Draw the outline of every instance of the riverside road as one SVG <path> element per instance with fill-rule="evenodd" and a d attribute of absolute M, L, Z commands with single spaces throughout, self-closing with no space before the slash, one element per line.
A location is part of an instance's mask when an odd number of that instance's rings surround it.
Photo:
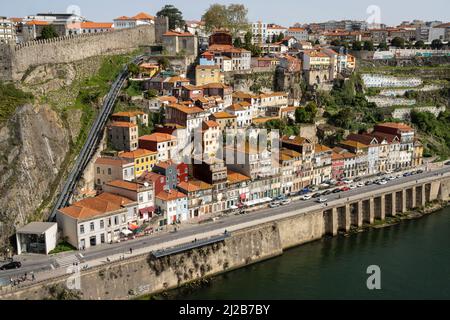
<path fill-rule="evenodd" d="M 307 201 L 299 200 L 293 201 L 289 204 L 281 207 L 263 209 L 244 214 L 225 216 L 216 221 L 195 225 L 187 224 L 179 228 L 177 232 L 169 232 L 151 235 L 136 239 L 118 243 L 101 245 L 84 251 L 77 251 L 50 256 L 35 256 L 27 258 L 19 257 L 23 264 L 20 269 L 0 271 L 0 277 L 3 283 L 8 282 L 10 278 L 33 272 L 37 275 L 44 270 L 50 273 L 44 278 L 50 278 L 53 271 L 53 276 L 65 274 L 65 271 L 57 272 L 58 268 L 62 269 L 63 265 L 58 265 L 57 260 L 70 256 L 77 257 L 82 265 L 93 266 L 107 263 L 111 259 L 122 256 L 127 257 L 161 249 L 168 248 L 178 244 L 189 243 L 196 239 L 201 239 L 220 234 L 226 230 L 231 232 L 259 224 L 313 211 L 322 209 L 326 205 L 316 203 L 314 198 Z M 324 196 L 328 201 L 329 206 L 344 204 L 367 194 L 377 194 L 379 189 L 386 193 L 390 189 L 394 189 L 404 184 L 415 182 L 419 183 L 424 182 L 436 176 L 450 176 L 450 165 L 442 168 L 390 181 L 385 185 L 374 184 L 335 194 Z"/>

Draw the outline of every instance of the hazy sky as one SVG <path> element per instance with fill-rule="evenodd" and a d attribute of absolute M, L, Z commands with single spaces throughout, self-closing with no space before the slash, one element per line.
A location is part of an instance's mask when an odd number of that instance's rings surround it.
<path fill-rule="evenodd" d="M 390 25 L 398 24 L 402 21 L 415 19 L 428 20 L 440 20 L 446 22 L 450 20 L 450 0 L 340 0 L 240 0 L 228 1 L 218 0 L 214 1 L 206 0 L 154 0 L 150 1 L 142 0 L 26 0 L 12 1 L 0 0 L 2 3 L 0 7 L 0 16 L 15 16 L 21 17 L 40 12 L 65 12 L 69 6 L 74 5 L 79 7 L 82 15 L 91 20 L 100 22 L 109 21 L 116 17 L 123 15 L 133 15 L 142 10 L 154 15 L 164 4 L 173 4 L 181 10 L 186 20 L 199 19 L 205 10 L 213 3 L 227 4 L 232 3 L 243 3 L 249 10 L 249 21 L 261 20 L 267 22 L 272 22 L 288 26 L 296 22 L 317 22 L 329 20 L 352 19 L 366 20 L 371 14 L 366 13 L 368 7 L 372 5 L 378 6 L 382 23 Z"/>

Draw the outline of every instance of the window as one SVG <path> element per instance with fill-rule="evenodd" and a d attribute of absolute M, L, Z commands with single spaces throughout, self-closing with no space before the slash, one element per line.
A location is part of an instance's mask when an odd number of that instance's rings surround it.
<path fill-rule="evenodd" d="M 124 215 L 122 215 L 122 223 L 125 223 L 126 221 L 126 216 Z"/>
<path fill-rule="evenodd" d="M 100 220 L 100 228 L 103 229 L 104 229 L 104 220 Z"/>
<path fill-rule="evenodd" d="M 84 225 L 80 225 L 80 234 L 84 234 Z"/>
<path fill-rule="evenodd" d="M 90 225 L 90 231 L 94 231 L 95 230 L 94 226 L 94 222 L 91 222 Z"/>
<path fill-rule="evenodd" d="M 97 174 L 100 174 L 100 167 L 97 167 Z"/>
<path fill-rule="evenodd" d="M 100 235 L 101 239 L 101 243 L 105 243 L 105 235 L 103 234 Z"/>
<path fill-rule="evenodd" d="M 114 219 L 114 224 L 117 225 L 119 224 L 119 220 L 118 216 L 115 216 Z"/>
<path fill-rule="evenodd" d="M 112 172 L 111 168 L 108 168 L 108 175 L 111 175 L 112 173 Z"/>

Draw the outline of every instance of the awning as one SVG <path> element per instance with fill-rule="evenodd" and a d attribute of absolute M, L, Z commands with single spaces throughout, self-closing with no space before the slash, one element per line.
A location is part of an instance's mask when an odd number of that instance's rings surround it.
<path fill-rule="evenodd" d="M 265 198 L 251 200 L 245 203 L 244 205 L 249 206 L 247 207 L 260 204 L 265 203 L 272 201 L 272 199 L 267 197 Z"/>
<path fill-rule="evenodd" d="M 155 209 L 152 205 L 151 207 L 148 207 L 140 209 L 139 210 L 140 215 L 143 215 L 147 213 L 152 213 L 156 210 Z"/>
<path fill-rule="evenodd" d="M 126 236 L 130 235 L 131 234 L 133 233 L 129 230 L 127 229 L 125 229 L 121 231 L 122 234 Z"/>
<path fill-rule="evenodd" d="M 139 228 L 139 226 L 135 224 L 131 224 L 128 226 L 129 230 L 133 230 L 132 231 Z"/>

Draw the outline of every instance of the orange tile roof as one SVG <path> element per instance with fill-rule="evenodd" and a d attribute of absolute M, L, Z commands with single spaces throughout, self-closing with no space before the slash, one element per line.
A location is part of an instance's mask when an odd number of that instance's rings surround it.
<path fill-rule="evenodd" d="M 176 97 L 172 96 L 161 96 L 157 98 L 161 101 L 165 101 L 173 103 L 175 103 L 179 100 Z"/>
<path fill-rule="evenodd" d="M 151 141 L 159 143 L 161 142 L 165 142 L 169 141 L 176 140 L 176 137 L 169 134 L 157 132 L 152 134 L 143 136 L 140 137 L 139 140 L 147 141 Z"/>
<path fill-rule="evenodd" d="M 49 23 L 45 21 L 31 20 L 26 23 L 26 25 L 31 25 L 42 26 L 49 25 Z"/>
<path fill-rule="evenodd" d="M 132 17 L 125 16 L 121 16 L 113 20 L 137 20 Z"/>
<path fill-rule="evenodd" d="M 364 148 L 368 148 L 368 145 L 355 141 L 350 140 L 346 140 L 341 142 L 342 145 L 350 146 L 359 149 Z"/>
<path fill-rule="evenodd" d="M 170 166 L 175 165 L 177 165 L 173 162 L 175 161 L 169 160 L 165 160 L 167 161 L 161 161 L 155 164 L 157 165 L 154 166 L 166 169 Z"/>
<path fill-rule="evenodd" d="M 220 112 L 214 113 L 213 116 L 217 119 L 236 118 L 238 116 L 233 115 L 223 111 Z"/>
<path fill-rule="evenodd" d="M 168 31 L 164 33 L 163 36 L 174 36 L 189 37 L 193 37 L 194 35 L 188 32 L 182 32 L 172 31 Z"/>
<path fill-rule="evenodd" d="M 200 113 L 205 111 L 201 108 L 195 106 L 191 107 L 185 105 L 179 104 L 169 104 L 168 107 L 176 109 L 184 113 L 189 114 Z"/>
<path fill-rule="evenodd" d="M 320 152 L 324 152 L 331 151 L 331 148 L 328 147 L 320 144 L 315 144 L 315 151 L 316 153 Z"/>
<path fill-rule="evenodd" d="M 92 22 L 82 22 L 78 23 L 75 23 L 68 25 L 68 29 L 109 29 L 113 28 L 113 23 L 105 22 L 106 23 Z"/>
<path fill-rule="evenodd" d="M 156 195 L 156 198 L 160 199 L 164 201 L 169 201 L 184 198 L 188 197 L 185 194 L 175 190 L 171 190 L 170 192 L 168 191 L 162 191 Z"/>
<path fill-rule="evenodd" d="M 112 117 L 133 117 L 139 115 L 145 115 L 145 113 L 141 111 L 122 111 L 124 112 L 119 112 L 112 114 Z"/>
<path fill-rule="evenodd" d="M 236 104 L 233 104 L 226 109 L 226 110 L 239 111 L 245 111 L 246 109 L 246 108 L 239 104 L 235 103 Z"/>
<path fill-rule="evenodd" d="M 165 81 L 168 82 L 188 82 L 189 84 L 190 80 L 189 79 L 179 76 L 174 76 L 169 78 Z"/>
<path fill-rule="evenodd" d="M 309 140 L 303 137 L 299 136 L 283 136 L 281 140 L 282 140 L 282 142 L 288 143 L 300 146 L 301 145 L 305 143 L 311 143 Z"/>
<path fill-rule="evenodd" d="M 232 184 L 251 180 L 251 178 L 246 176 L 242 174 L 231 170 L 227 170 L 227 175 L 228 183 Z"/>
<path fill-rule="evenodd" d="M 216 121 L 210 120 L 206 121 L 203 121 L 202 125 L 203 127 L 203 129 L 211 128 L 215 127 L 219 127 L 219 125 Z"/>
<path fill-rule="evenodd" d="M 133 17 L 134 19 L 139 20 L 155 20 L 155 17 L 148 14 L 144 12 L 141 12 L 139 13 Z"/>
<path fill-rule="evenodd" d="M 127 152 L 121 152 L 120 151 L 119 156 L 123 158 L 134 159 L 143 157 L 158 154 L 156 153 L 158 152 L 149 150 L 143 149 L 138 149 L 133 151 Z"/>
<path fill-rule="evenodd" d="M 191 180 L 187 182 L 184 181 L 179 184 L 178 183 L 178 187 L 188 192 L 192 192 L 210 189 L 212 189 L 212 185 L 200 180 Z"/>
<path fill-rule="evenodd" d="M 136 124 L 129 122 L 123 122 L 117 121 L 119 122 L 113 122 L 108 126 L 111 127 L 126 127 L 130 128 L 137 127 L 137 124 Z"/>
<path fill-rule="evenodd" d="M 133 161 L 128 159 L 120 158 L 116 158 L 100 157 L 96 159 L 95 164 L 98 165 L 105 165 L 118 166 L 122 166 L 126 165 L 133 164 Z"/>
<path fill-rule="evenodd" d="M 381 123 L 376 125 L 376 127 L 385 127 L 398 129 L 400 130 L 413 131 L 414 129 L 410 127 L 410 126 L 403 123 L 398 123 L 388 122 L 386 123 Z"/>
<path fill-rule="evenodd" d="M 109 193 L 103 193 L 96 197 L 87 198 L 80 201 L 76 202 L 71 206 L 59 209 L 60 212 L 78 220 L 84 220 L 104 215 L 113 212 L 117 211 L 121 209 L 125 206 L 134 202 L 133 200 L 117 195 Z"/>
<path fill-rule="evenodd" d="M 301 32 L 307 30 L 303 28 L 291 27 L 287 30 L 293 32 Z"/>
<path fill-rule="evenodd" d="M 106 183 L 106 185 L 119 188 L 137 192 L 139 190 L 141 186 L 139 183 L 121 180 L 116 180 Z"/>

